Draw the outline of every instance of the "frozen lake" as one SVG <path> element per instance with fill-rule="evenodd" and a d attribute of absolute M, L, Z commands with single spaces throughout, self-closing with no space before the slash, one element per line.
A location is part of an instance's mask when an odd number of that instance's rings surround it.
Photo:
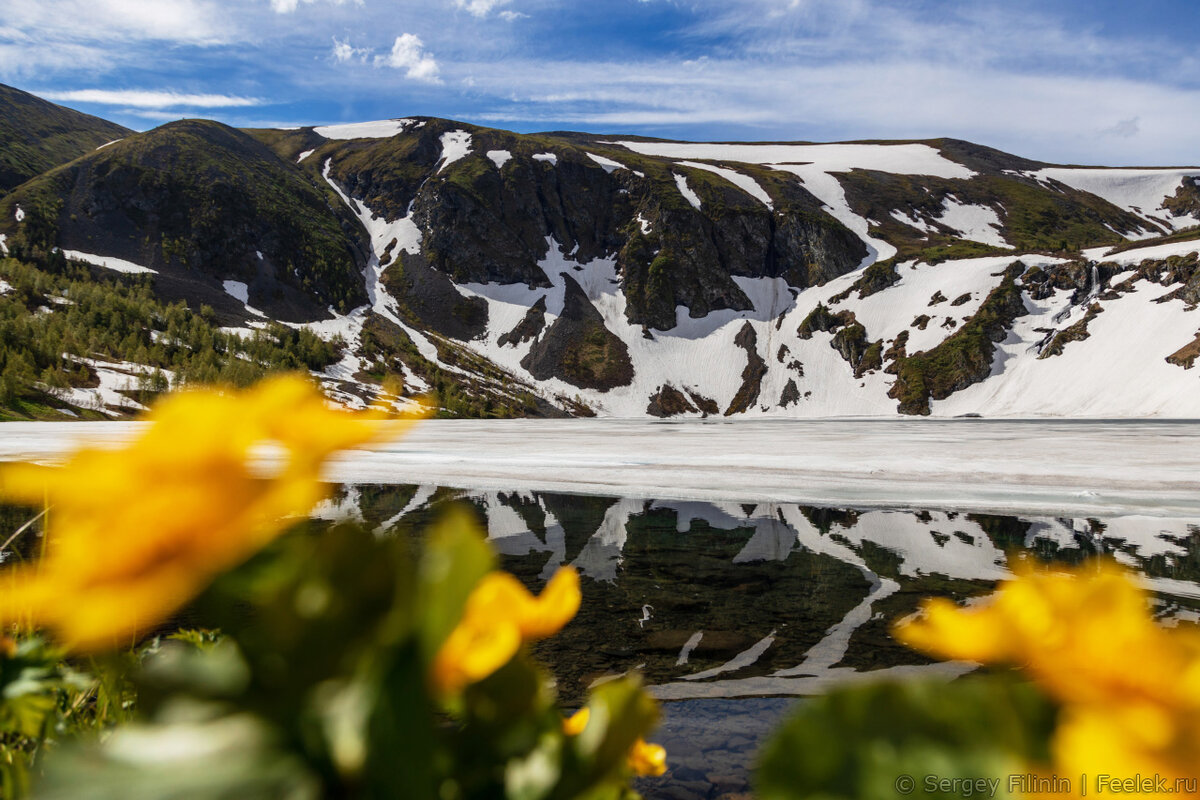
<path fill-rule="evenodd" d="M 1176 516 L 1200 517 L 1200 421 L 858 419 L 664 422 L 651 420 L 571 419 L 567 420 L 432 420 L 421 423 L 409 435 L 372 451 L 353 452 L 330 468 L 329 480 L 347 483 L 422 483 L 470 489 L 556 491 L 583 494 L 719 501 L 778 502 L 899 508 L 927 508 L 1028 513 Z M 130 437 L 139 423 L 5 423 L 0 429 L 0 460 L 59 458 L 78 441 L 101 444 Z"/>
<path fill-rule="evenodd" d="M 841 683 L 913 675 L 958 675 L 969 666 L 932 663 L 891 639 L 890 626 L 932 594 L 960 599 L 986 595 L 1018 559 L 1075 564 L 1105 555 L 1133 569 L 1155 596 L 1155 615 L 1167 625 L 1200 621 L 1200 423 L 1187 421 L 796 420 L 675 422 L 608 420 L 425 421 L 406 436 L 375 450 L 352 452 L 332 466 L 327 478 L 343 485 L 313 513 L 318 520 L 356 519 L 383 535 L 419 536 L 450 502 L 472 506 L 505 567 L 536 592 L 560 565 L 571 564 L 582 573 L 583 605 L 560 635 L 539 643 L 534 654 L 554 673 L 564 707 L 573 709 L 597 682 L 637 669 L 663 704 L 663 725 L 652 738 L 668 747 L 668 774 L 639 784 L 647 798 L 699 798 L 748 791 L 755 751 L 797 700 Z M 7 423 L 0 427 L 0 460 L 56 461 L 78 444 L 113 445 L 137 433 L 139 423 Z"/>

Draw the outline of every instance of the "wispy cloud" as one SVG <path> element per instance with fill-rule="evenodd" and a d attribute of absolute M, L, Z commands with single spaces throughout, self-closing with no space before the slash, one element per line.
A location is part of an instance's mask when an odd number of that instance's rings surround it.
<path fill-rule="evenodd" d="M 61 39 L 78 41 L 148 39 L 154 40 L 214 44 L 229 40 L 229 28 L 223 21 L 219 2 L 208 0 L 78 0 L 18 0 L 5 4 L 5 27 L 22 31 L 36 39 Z"/>
<path fill-rule="evenodd" d="M 310 5 L 318 1 L 316 0 L 270 0 L 271 9 L 277 13 L 285 14 L 295 12 L 300 4 Z M 352 3 L 356 5 L 363 5 L 363 0 L 324 0 L 335 5 L 342 5 L 348 3 Z"/>
<path fill-rule="evenodd" d="M 240 108 L 261 105 L 262 101 L 254 98 L 214 94 L 189 94 L 170 91 L 152 90 L 116 90 L 85 89 L 79 90 L 40 92 L 41 96 L 56 101 L 108 105 L 142 109 L 162 109 L 182 107 L 197 108 Z"/>
<path fill-rule="evenodd" d="M 370 56 L 372 51 L 368 48 L 361 48 L 352 46 L 348 40 L 340 40 L 334 37 L 331 56 L 336 63 L 359 62 L 365 62 Z"/>
<path fill-rule="evenodd" d="M 586 5 L 547 0 L 0 0 L 0 81 L 40 87 L 61 101 L 96 105 L 101 113 L 219 113 L 223 119 L 247 120 L 237 109 L 252 108 L 255 117 L 353 120 L 419 113 L 487 121 L 524 130 L 564 126 L 693 138 L 835 139 L 957 136 L 1038 158 L 1111 163 L 1200 161 L 1192 132 L 1200 122 L 1200 57 L 1190 33 L 1151 23 L 1134 28 L 1106 23 L 1107 15 L 1076 0 L 1009 0 L 995 5 L 950 0 L 650 0 L 592 0 Z"/>
<path fill-rule="evenodd" d="M 472 15 L 481 18 L 485 17 L 495 9 L 509 4 L 510 0 L 454 0 L 455 6 L 459 9 L 465 10 Z"/>

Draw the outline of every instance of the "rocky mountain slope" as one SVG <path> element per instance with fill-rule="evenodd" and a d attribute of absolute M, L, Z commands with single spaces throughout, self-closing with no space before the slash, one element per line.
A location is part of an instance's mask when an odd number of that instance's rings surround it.
<path fill-rule="evenodd" d="M 1032 414 L 1193 415 L 1200 412 L 1198 340 L 1200 169 L 1058 168 L 956 140 L 840 143 L 702 144 L 571 133 L 522 135 L 440 119 L 414 118 L 288 130 L 237 131 L 211 122 L 171 123 L 58 166 L 0 198 L 0 244 L 26 259 L 58 253 L 102 267 L 146 272 L 159 295 L 211 305 L 225 325 L 248 333 L 273 317 L 343 344 L 341 360 L 320 373 L 333 394 L 357 403 L 386 384 L 401 397 L 432 391 L 446 410 L 459 414 L 756 415 Z"/>

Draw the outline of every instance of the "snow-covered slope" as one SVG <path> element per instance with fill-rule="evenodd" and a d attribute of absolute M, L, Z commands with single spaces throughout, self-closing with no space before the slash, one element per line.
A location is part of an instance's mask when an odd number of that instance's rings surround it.
<path fill-rule="evenodd" d="M 1103 198 L 1113 204 L 1139 216 L 1153 224 L 1147 227 L 1151 232 L 1163 226 L 1169 230 L 1178 230 L 1200 224 L 1200 220 L 1195 213 L 1178 214 L 1164 207 L 1164 202 L 1176 194 L 1184 185 L 1194 187 L 1200 174 L 1200 169 L 1144 169 L 1046 168 L 1029 174 L 1040 181 L 1056 181 Z"/>
<path fill-rule="evenodd" d="M 708 174 L 782 222 L 790 211 L 780 205 L 780 180 L 803 188 L 866 246 L 858 269 L 815 285 L 797 285 L 783 276 L 731 276 L 748 307 L 706 311 L 677 304 L 672 325 L 639 323 L 623 253 L 579 254 L 580 245 L 550 232 L 533 270 L 520 280 L 455 280 L 451 296 L 479 310 L 480 328 L 454 343 L 549 401 L 569 397 L 596 414 L 611 416 L 891 416 L 901 409 L 940 416 L 979 415 L 1200 416 L 1200 374 L 1174 355 L 1200 334 L 1200 314 L 1191 311 L 1197 296 L 1162 298 L 1195 278 L 1200 243 L 1177 242 L 1107 255 L 1111 244 L 1074 254 L 1023 251 L 1013 244 L 1012 209 L 999 199 L 985 200 L 970 181 L 980 173 L 926 144 L 701 144 L 652 141 L 597 141 L 579 155 L 496 146 L 485 134 L 449 128 L 440 135 L 432 181 L 453 166 L 481 159 L 505 174 L 526 164 L 558 171 L 581 164 L 622 180 L 644 180 L 641 157 L 662 161 L 665 191 L 676 190 L 683 207 L 705 216 L 718 197 L 697 178 Z M 1177 228 L 1196 221 L 1178 214 L 1165 221 L 1163 205 L 1191 176 L 1188 170 L 1098 170 L 1048 168 L 1022 173 L 1023 186 L 1046 192 L 1081 190 L 1129 212 L 1147 224 L 1125 238 L 1141 238 L 1153 228 Z M 889 219 L 921 234 L 989 248 L 996 255 L 941 260 L 885 240 L 881 220 L 857 212 L 842 182 L 850 172 L 935 182 L 931 202 L 890 210 Z M 589 355 L 584 345 L 554 339 L 580 311 L 567 309 L 574 286 L 581 290 L 610 356 L 628 362 L 628 373 L 598 388 L 565 371 L 536 373 L 533 362 L 548 349 L 567 349 L 564 364 Z M 388 221 L 338 186 L 326 167 L 325 176 L 360 217 L 371 236 L 376 265 L 423 251 L 429 215 L 409 213 Z M 402 326 L 428 359 L 439 360 L 431 339 L 388 298 L 377 265 L 371 293 L 376 311 Z M 652 242 L 666 219 L 642 205 L 631 224 Z M 1137 271 L 1138 266 L 1168 257 L 1184 264 Z M 909 397 L 914 379 L 924 383 L 915 402 Z"/>
<path fill-rule="evenodd" d="M 160 293 L 212 308 L 223 326 L 239 330 L 279 320 L 346 343 L 339 359 L 319 374 L 335 398 L 364 403 L 387 385 L 402 398 L 433 392 L 446 412 L 458 415 L 756 416 L 1027 415 L 1200 415 L 1194 363 L 1200 356 L 1200 264 L 1188 228 L 1200 222 L 1200 169 L 1110 169 L 1051 166 L 954 140 L 820 144 L 691 143 L 560 133 L 522 135 L 451 120 L 420 117 L 276 130 L 238 131 L 207 123 L 178 123 L 129 137 L 0 197 L 0 250 L 31 252 L 31 242 L 116 271 L 147 273 Z M 110 161 L 138 176 L 146 169 L 185 183 L 194 203 L 215 209 L 210 229 L 190 225 L 185 249 L 171 225 L 188 218 L 169 191 L 157 193 L 154 214 L 139 214 L 138 181 L 98 181 Z M 228 167 L 229 181 L 215 185 L 180 153 L 200 150 Z M 65 202 L 56 220 L 43 220 L 33 201 L 58 194 Z"/>

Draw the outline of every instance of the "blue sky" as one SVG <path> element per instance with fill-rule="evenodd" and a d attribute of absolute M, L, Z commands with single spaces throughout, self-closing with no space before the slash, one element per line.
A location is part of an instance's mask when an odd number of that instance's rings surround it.
<path fill-rule="evenodd" d="M 1200 165 L 1200 18 L 1193 0 L 1009 0 L 987 3 L 964 0 L 371 0 L 0 0 L 0 81 L 142 130 L 184 116 L 210 117 L 241 126 L 283 126 L 431 114 L 522 131 L 568 129 L 706 140 L 836 140 L 952 136 L 1047 160 L 1066 163 Z"/>

